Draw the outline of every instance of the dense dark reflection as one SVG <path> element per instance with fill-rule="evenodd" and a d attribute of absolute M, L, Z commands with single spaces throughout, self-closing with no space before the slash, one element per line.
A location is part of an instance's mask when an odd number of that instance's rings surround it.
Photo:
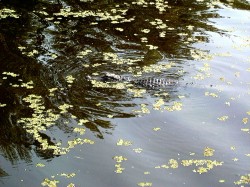
<path fill-rule="evenodd" d="M 132 108 L 137 105 L 133 97 L 124 89 L 118 89 L 95 88 L 85 77 L 94 73 L 101 74 L 106 71 L 127 74 L 135 74 L 144 67 L 163 61 L 166 65 L 170 60 L 178 63 L 173 69 L 155 74 L 161 77 L 172 77 L 177 80 L 182 77 L 176 73 L 182 68 L 180 59 L 190 59 L 190 53 L 191 45 L 198 41 L 208 41 L 205 31 L 212 31 L 224 34 L 209 24 L 209 18 L 219 17 L 215 10 L 211 13 L 208 6 L 204 3 L 198 3 L 194 1 L 170 1 L 166 6 L 166 10 L 161 12 L 153 5 L 148 3 L 145 7 L 132 1 L 94 1 L 96 3 L 76 1 L 33 1 L 1 1 L 0 5 L 1 9 L 8 8 L 15 10 L 19 17 L 18 19 L 11 17 L 0 20 L 0 72 L 13 72 L 20 75 L 16 77 L 9 77 L 6 81 L 1 73 L 0 86 L 0 102 L 8 105 L 0 108 L 0 148 L 3 156 L 12 162 L 22 158 L 28 162 L 31 158 L 30 150 L 34 149 L 41 157 L 48 158 L 54 156 L 47 152 L 42 152 L 38 149 L 40 145 L 17 123 L 18 119 L 32 116 L 33 112 L 22 99 L 31 94 L 41 95 L 46 108 L 59 112 L 58 106 L 65 103 L 72 105 L 68 112 L 80 119 L 86 119 L 90 120 L 84 125 L 102 139 L 103 129 L 111 129 L 112 127 L 107 119 L 108 115 L 125 118 L 136 115 L 130 111 L 125 111 L 124 108 Z M 132 63 L 113 63 L 115 59 L 104 60 L 103 53 L 116 53 L 120 59 L 139 60 Z M 105 18 L 97 15 L 77 16 L 69 12 L 81 12 L 89 10 L 94 14 L 105 12 L 111 16 L 119 15 L 123 18 Z M 33 80 L 34 89 L 16 88 L 12 84 L 19 84 L 18 79 L 22 79 L 24 83 Z M 59 122 L 55 124 L 58 128 L 66 133 L 72 133 L 72 129 L 66 127 Z M 66 79 L 67 75 L 72 75 L 75 79 L 72 85 L 68 85 Z M 62 8 L 68 8 L 68 16 L 58 14 Z M 53 97 L 48 96 L 50 88 L 58 88 Z M 40 133 L 44 138 L 48 139 L 53 146 L 53 138 L 46 134 Z M 171 93 L 167 100 L 174 99 L 175 88 Z M 81 51 L 91 50 L 91 52 L 81 56 Z M 59 120 L 66 121 L 70 116 L 65 115 Z M 147 93 L 153 97 L 156 92 L 151 90 Z M 158 48 L 150 49 L 149 44 Z M 188 37 L 193 39 L 187 42 Z M 20 46 L 26 48 L 20 50 Z M 0 171 L 1 176 L 5 172 Z"/>

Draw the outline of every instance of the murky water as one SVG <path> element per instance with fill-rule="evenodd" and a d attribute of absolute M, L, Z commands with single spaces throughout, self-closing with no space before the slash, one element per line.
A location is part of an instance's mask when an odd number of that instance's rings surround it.
<path fill-rule="evenodd" d="M 200 186 L 205 187 L 218 186 L 250 186 L 250 148 L 249 144 L 250 86 L 250 1 L 165 1 L 161 0 L 149 1 L 145 0 L 113 1 L 52 1 L 46 2 L 30 1 L 25 4 L 17 2 L 0 1 L 0 128 L 0 155 L 0 186 L 84 186 L 88 187 L 133 186 Z M 166 87 L 148 87 L 124 81 L 103 82 L 101 78 L 107 71 L 134 79 L 166 78 L 179 83 Z M 93 77 L 90 81 L 87 76 Z"/>

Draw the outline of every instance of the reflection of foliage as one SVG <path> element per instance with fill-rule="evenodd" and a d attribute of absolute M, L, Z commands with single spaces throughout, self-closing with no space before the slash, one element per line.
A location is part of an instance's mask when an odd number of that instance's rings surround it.
<path fill-rule="evenodd" d="M 137 76 L 141 76 L 145 73 L 163 76 L 174 76 L 178 78 L 182 75 L 175 75 L 176 70 L 174 63 L 167 62 L 157 63 L 163 59 L 173 55 L 177 58 L 183 58 L 192 54 L 192 59 L 202 54 L 190 49 L 190 45 L 198 41 L 208 41 L 207 37 L 203 30 L 219 31 L 207 23 L 209 18 L 219 16 L 215 13 L 205 13 L 210 6 L 203 3 L 196 3 L 189 1 L 176 1 L 167 3 L 163 1 L 108 1 L 100 0 L 93 3 L 89 1 L 67 0 L 68 7 L 66 8 L 58 1 L 44 2 L 40 4 L 37 0 L 24 1 L 19 0 L 11 1 L 4 0 L 0 3 L 13 7 L 11 9 L 1 8 L 0 18 L 1 23 L 0 36 L 0 64 L 1 71 L 9 73 L 2 74 L 0 89 L 3 93 L 0 102 L 1 139 L 0 143 L 1 153 L 12 162 L 18 159 L 30 160 L 30 151 L 32 143 L 37 147 L 36 152 L 45 158 L 54 156 L 40 150 L 51 150 L 55 154 L 66 153 L 72 148 L 79 144 L 93 144 L 94 142 L 88 139 L 78 138 L 67 140 L 64 147 L 52 141 L 54 137 L 50 134 L 48 129 L 55 126 L 66 133 L 75 133 L 80 136 L 84 134 L 85 127 L 96 133 L 98 137 L 103 138 L 102 129 L 110 129 L 111 125 L 107 118 L 118 117 L 131 117 L 138 113 L 150 114 L 150 109 L 174 111 L 182 110 L 182 103 L 175 101 L 172 105 L 167 103 L 172 97 L 171 93 L 159 92 L 151 92 L 156 101 L 151 108 L 147 103 L 139 103 L 140 110 L 133 110 L 138 103 L 137 97 L 144 98 L 147 93 L 146 89 L 136 89 L 124 84 L 106 84 L 95 81 L 93 87 L 84 77 L 88 74 L 101 75 L 98 73 L 111 69 L 118 72 L 132 73 Z M 63 119 L 71 119 L 77 123 L 78 119 L 82 126 L 69 128 Z M 123 169 L 120 164 L 116 164 L 117 173 L 121 173 Z M 122 108 L 131 108 L 131 111 L 124 112 Z M 120 162 L 121 157 L 115 157 L 116 163 Z M 174 167 L 177 163 L 172 160 L 170 164 Z M 23 101 L 29 102 L 28 108 Z M 45 180 L 45 184 L 50 183 L 50 180 Z M 128 88 L 128 92 L 121 89 Z M 5 75 L 8 79 L 4 79 Z M 85 120 L 82 124 L 81 120 Z"/>

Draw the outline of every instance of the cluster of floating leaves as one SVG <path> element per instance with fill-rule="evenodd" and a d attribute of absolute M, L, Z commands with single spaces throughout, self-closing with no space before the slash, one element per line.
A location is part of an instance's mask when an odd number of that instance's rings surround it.
<path fill-rule="evenodd" d="M 56 114 L 55 111 L 54 111 L 50 109 L 46 110 L 41 96 L 40 96 L 32 94 L 22 99 L 26 102 L 29 103 L 29 107 L 34 111 L 32 115 L 32 117 L 25 118 L 21 118 L 18 122 L 18 123 L 23 125 L 24 129 L 33 136 L 34 140 L 38 141 L 40 144 L 42 150 L 53 150 L 54 155 L 59 155 L 68 153 L 69 151 L 77 145 L 88 144 L 94 144 L 94 141 L 88 139 L 76 138 L 74 140 L 70 140 L 67 142 L 68 146 L 67 147 L 63 147 L 62 148 L 61 143 L 56 143 L 52 145 L 48 143 L 47 139 L 43 139 L 41 135 L 41 132 L 46 130 L 53 125 L 55 125 L 57 121 L 60 117 L 60 115 L 67 113 L 67 110 L 73 106 L 66 104 L 61 105 L 57 108 L 61 109 L 60 114 Z M 85 129 L 83 128 L 76 127 L 73 131 L 82 135 L 85 133 Z M 81 123 L 83 122 L 82 120 Z"/>
<path fill-rule="evenodd" d="M 224 163 L 215 160 L 203 159 L 192 159 L 186 160 L 184 159 L 180 161 L 180 164 L 186 167 L 190 166 L 194 166 L 193 165 L 197 167 L 196 169 L 193 169 L 193 172 L 198 173 L 200 174 L 205 173 L 212 169 L 216 166 L 220 166 Z M 174 169 L 178 168 L 179 163 L 178 162 L 178 161 L 174 159 L 170 159 L 168 163 L 169 164 L 164 164 L 154 167 L 157 169 L 163 168 L 164 169 L 170 169 L 170 168 Z M 214 149 L 207 147 L 204 150 L 204 155 L 205 157 L 209 157 L 213 156 L 214 150 Z"/>
<path fill-rule="evenodd" d="M 107 53 L 108 52 L 104 53 L 103 54 L 103 59 L 106 61 L 110 62 L 114 64 L 127 64 L 131 65 L 135 62 L 137 62 L 141 60 L 142 59 L 132 59 L 120 58 L 117 54 L 109 52 Z"/>
<path fill-rule="evenodd" d="M 121 89 L 125 89 L 127 85 L 125 84 L 127 83 L 115 82 L 117 83 L 113 82 L 115 83 L 109 83 L 101 81 L 95 80 L 91 80 L 91 82 L 93 86 L 93 87 L 102 88 L 108 88 Z"/>
<path fill-rule="evenodd" d="M 115 156 L 112 158 L 116 161 L 115 168 L 116 168 L 115 173 L 121 174 L 125 168 L 123 168 L 121 164 L 122 162 L 127 160 L 128 159 L 122 156 Z"/>
<path fill-rule="evenodd" d="M 23 88 L 30 89 L 34 88 L 34 84 L 33 81 L 23 82 L 23 80 L 22 79 L 18 79 L 18 82 L 20 82 L 20 84 L 12 84 L 10 81 L 9 85 L 15 88 L 21 87 Z M 19 77 L 19 74 L 16 74 L 12 72 L 3 72 L 2 74 L 5 76 L 1 78 L 4 80 L 7 80 L 9 75 L 9 77 L 13 77 L 15 78 Z"/>
<path fill-rule="evenodd" d="M 113 23 L 120 23 L 129 22 L 133 20 L 134 18 L 129 19 L 125 19 L 125 17 L 124 16 L 128 9 L 112 9 L 109 11 L 98 10 L 95 12 L 90 10 L 75 12 L 72 11 L 71 8 L 62 8 L 59 13 L 54 13 L 54 16 L 60 16 L 67 17 L 71 16 L 76 18 L 95 17 L 99 17 L 100 20 L 110 20 L 112 24 Z M 114 13 L 121 13 L 119 14 L 114 14 L 112 11 L 112 10 L 116 12 Z"/>
<path fill-rule="evenodd" d="M 19 18 L 19 16 L 16 12 L 16 11 L 11 9 L 5 8 L 1 9 L 0 10 L 0 19 L 4 19 L 8 17 L 17 18 Z"/>
<path fill-rule="evenodd" d="M 237 185 L 241 185 L 241 186 L 250 184 L 250 174 L 246 174 L 248 175 L 244 175 L 239 178 L 241 179 L 235 182 L 233 182 Z"/>
<path fill-rule="evenodd" d="M 146 104 L 140 104 L 141 108 L 140 110 L 132 110 L 136 113 L 140 113 L 149 114 L 150 112 L 150 110 L 148 109 Z"/>
<path fill-rule="evenodd" d="M 45 178 L 43 182 L 41 184 L 42 186 L 55 187 L 56 187 L 59 182 L 58 180 L 51 180 L 47 178 Z"/>
<path fill-rule="evenodd" d="M 132 142 L 127 140 L 119 139 L 117 143 L 118 146 L 128 146 L 132 145 Z"/>
<path fill-rule="evenodd" d="M 25 129 L 32 134 L 37 141 L 41 143 L 43 149 L 54 149 L 54 154 L 63 153 L 67 153 L 71 147 L 72 148 L 79 144 L 86 143 L 93 144 L 93 141 L 79 138 L 68 142 L 68 148 L 61 148 L 59 143 L 52 146 L 40 137 L 39 132 L 44 131 L 51 126 L 54 125 L 61 115 L 67 113 L 73 106 L 65 104 L 59 106 L 60 114 L 56 114 L 53 110 L 45 110 L 41 96 L 31 95 L 23 100 L 31 104 L 29 107 L 33 109 L 34 113 L 31 118 L 23 118 L 18 122 L 24 125 Z M 105 11 L 97 10 L 96 12 L 90 11 L 72 12 L 70 8 L 62 8 L 59 13 L 55 13 L 54 16 L 59 17 L 67 17 L 71 16 L 76 18 L 79 17 L 83 18 L 88 17 L 97 17 L 101 20 L 109 20 L 114 24 L 133 21 L 134 17 L 127 19 L 125 17 L 127 9 L 112 9 L 109 11 Z M 192 171 L 202 174 L 210 170 L 215 166 L 220 166 L 224 162 L 221 162 L 203 159 L 199 160 L 183 160 L 179 163 L 174 159 L 170 159 L 168 163 L 160 166 L 160 168 L 169 168 L 176 169 L 181 164 L 184 166 L 197 166 L 198 168 Z M 147 91 L 143 89 L 134 89 L 123 83 L 104 83 L 96 80 L 92 80 L 93 87 L 109 88 L 122 89 L 129 88 L 128 91 L 134 94 L 134 97 L 142 97 Z M 142 0 L 137 0 L 131 3 L 137 5 L 144 7 L 153 6 L 159 10 L 159 14 L 165 12 L 167 8 L 170 8 L 167 1 L 161 0 L 150 1 Z M 172 106 L 164 107 L 164 99 L 157 99 L 153 105 L 153 109 L 157 110 L 178 111 L 182 109 L 182 103 L 178 102 L 174 102 Z M 154 21 L 150 20 L 150 24 L 156 27 L 159 31 L 159 37 L 165 37 L 166 33 L 166 30 L 172 30 L 175 28 L 168 27 L 167 24 L 168 20 L 155 19 Z M 115 53 L 104 53 L 104 60 L 117 64 L 132 64 L 137 61 L 135 60 L 120 59 Z M 136 73 L 140 76 L 144 72 L 161 72 L 164 70 L 171 68 L 171 64 L 163 65 L 157 65 L 144 66 L 142 70 Z M 193 79 L 202 80 L 210 76 L 210 64 L 204 63 L 203 67 L 200 68 L 198 73 Z M 191 50 L 191 56 L 196 60 L 210 60 L 212 56 L 205 52 L 197 50 Z M 120 164 L 128 159 L 120 155 L 113 158 L 116 162 L 116 173 L 121 173 L 124 169 Z M 240 180 L 235 182 L 236 185 L 249 184 L 250 182 L 250 175 L 242 176 Z M 56 186 L 59 181 L 46 178 L 42 184 L 44 186 Z M 13 15 L 13 10 L 6 10 L 2 9 L 0 12 L 0 19 L 5 17 L 1 15 L 7 15 L 10 17 L 18 18 Z M 214 156 L 214 149 L 208 147 L 204 149 L 204 157 Z M 117 146 L 128 146 L 132 144 L 129 140 L 118 139 Z M 88 49 L 77 54 L 77 58 L 82 58 L 92 52 Z M 150 110 L 148 109 L 146 104 L 141 104 L 141 110 L 135 112 L 150 113 Z M 84 128 L 74 127 L 74 132 L 82 135 L 86 132 Z M 66 79 L 70 87 L 75 79 L 71 76 L 67 76 Z M 137 186 L 152 186 L 152 182 L 140 182 Z M 28 52 L 22 52 L 28 56 L 33 56 L 37 54 L 36 50 Z M 205 96 L 209 96 L 217 98 L 218 94 L 210 92 L 205 92 Z M 24 83 L 21 87 L 32 88 L 33 82 Z M 223 121 L 228 120 L 228 116 L 223 116 L 217 119 Z M 151 30 L 146 28 L 141 30 L 142 33 L 147 34 Z M 57 89 L 57 88 L 53 88 L 49 90 L 51 97 Z M 147 44 L 150 50 L 159 48 L 156 46 Z M 147 37 L 142 37 L 140 41 L 147 43 L 148 41 Z M 241 123 L 248 124 L 248 118 L 243 118 Z M 79 120 L 79 125 L 82 125 L 88 121 L 84 120 Z M 115 29 L 121 32 L 125 29 L 117 26 Z M 133 150 L 137 153 L 142 151 L 141 147 Z M 217 5 L 216 1 L 207 4 L 210 6 Z M 62 174 L 62 176 L 68 177 L 71 177 L 71 174 Z M 48 13 L 43 11 L 39 13 L 48 16 Z M 235 77 L 240 76 L 239 72 L 235 72 Z M 157 131 L 161 129 L 156 127 L 152 130 Z M 0 104 L 0 107 L 6 106 L 6 104 Z M 13 74 L 7 74 L 10 76 L 18 76 Z M 47 20 L 51 20 L 52 18 L 47 17 Z M 98 22 L 93 22 L 92 24 L 98 24 Z M 67 186 L 74 186 L 73 183 Z M 193 25 L 188 28 L 191 30 Z M 37 167 L 43 167 L 42 164 Z M 88 0 L 83 0 L 81 1 L 85 2 Z M 197 2 L 201 2 L 204 0 L 200 0 Z M 247 129 L 242 130 L 247 132 Z M 96 66 L 100 64 L 95 64 Z"/>
<path fill-rule="evenodd" d="M 73 82 L 75 79 L 72 75 L 68 75 L 67 77 L 66 75 L 66 82 L 67 82 L 69 87 L 71 87 L 73 83 Z"/>
<path fill-rule="evenodd" d="M 209 156 L 213 156 L 215 150 L 211 148 L 207 147 L 204 149 L 204 156 L 209 157 Z"/>
<path fill-rule="evenodd" d="M 43 186 L 53 187 L 57 187 L 57 184 L 61 183 L 60 182 L 59 180 L 55 180 L 54 178 L 56 177 L 54 176 L 51 177 L 52 179 L 46 178 L 45 178 L 41 184 Z M 64 173 L 63 173 L 59 176 L 65 176 L 66 178 L 70 178 L 75 176 L 75 173 L 68 174 Z M 72 183 L 71 183 L 66 186 L 67 187 L 74 187 L 76 186 Z"/>

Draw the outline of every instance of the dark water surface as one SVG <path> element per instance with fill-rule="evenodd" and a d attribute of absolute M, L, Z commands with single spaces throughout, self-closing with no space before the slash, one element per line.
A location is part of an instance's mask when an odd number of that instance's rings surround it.
<path fill-rule="evenodd" d="M 250 2 L 245 0 L 225 1 L 180 1 L 149 0 L 107 1 L 103 0 L 27 1 L 9 1 L 1 0 L 0 5 L 0 167 L 0 186 L 36 186 L 117 187 L 148 186 L 163 187 L 167 186 L 210 187 L 250 186 L 250 28 Z M 101 82 L 100 77 L 109 72 L 141 79 L 150 77 L 170 79 L 180 83 L 164 88 L 147 88 L 126 82 Z M 96 79 L 88 80 L 86 76 L 91 76 Z"/>

